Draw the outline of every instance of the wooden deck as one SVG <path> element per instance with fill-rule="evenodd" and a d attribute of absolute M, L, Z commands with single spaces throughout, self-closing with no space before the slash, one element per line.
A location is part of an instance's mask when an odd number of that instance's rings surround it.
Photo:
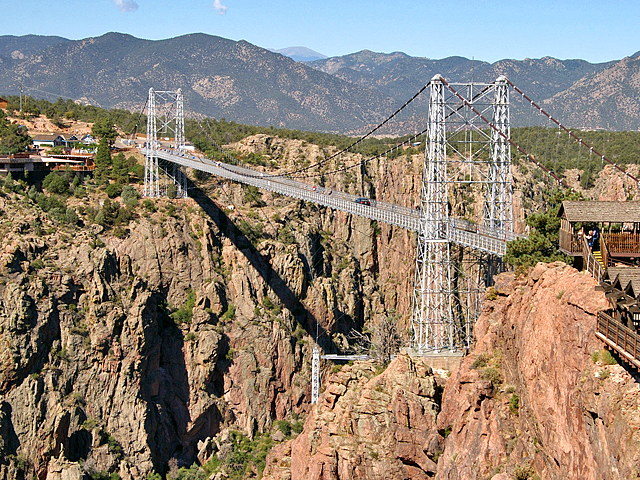
<path fill-rule="evenodd" d="M 618 233 L 602 233 L 599 244 L 600 249 L 606 251 L 607 258 L 618 257 L 640 257 L 640 234 L 629 232 L 622 232 Z M 559 247 L 562 252 L 568 255 L 575 256 L 583 256 L 583 250 L 581 240 L 581 235 L 560 228 L 559 233 Z"/>

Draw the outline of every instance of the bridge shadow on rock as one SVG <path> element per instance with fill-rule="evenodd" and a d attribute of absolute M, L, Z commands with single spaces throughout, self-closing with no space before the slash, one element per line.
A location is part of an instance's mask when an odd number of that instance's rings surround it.
<path fill-rule="evenodd" d="M 183 333 L 170 317 L 166 302 L 167 292 L 165 287 L 153 294 L 142 312 L 144 325 L 145 349 L 142 356 L 145 360 L 141 369 L 144 373 L 141 383 L 141 398 L 147 405 L 144 431 L 148 433 L 147 445 L 152 453 L 152 461 L 156 472 L 166 474 L 168 470 L 168 461 L 174 457 L 181 466 L 189 466 L 196 460 L 198 442 L 219 433 L 222 417 L 216 405 L 210 405 L 205 409 L 197 413 L 197 417 L 193 418 L 189 406 L 191 402 L 188 372 L 184 357 L 185 341 Z"/>
<path fill-rule="evenodd" d="M 337 348 L 329 334 L 322 326 L 314 315 L 300 301 L 278 272 L 271 265 L 268 259 L 264 257 L 224 212 L 198 187 L 189 180 L 188 185 L 188 190 L 191 197 L 207 214 L 221 231 L 229 238 L 236 248 L 243 253 L 251 265 L 259 274 L 266 284 L 270 286 L 281 302 L 291 313 L 298 324 L 312 337 L 316 337 L 316 325 L 318 325 L 318 334 L 317 343 L 325 353 L 337 353 Z M 306 259 L 303 255 L 303 262 L 306 268 L 311 268 Z"/>

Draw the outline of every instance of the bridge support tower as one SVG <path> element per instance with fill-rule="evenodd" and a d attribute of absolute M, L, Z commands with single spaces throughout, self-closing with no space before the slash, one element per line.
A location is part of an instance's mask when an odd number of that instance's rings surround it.
<path fill-rule="evenodd" d="M 321 374 L 320 369 L 320 352 L 319 348 L 316 344 L 313 349 L 312 358 L 312 365 L 311 400 L 311 404 L 317 404 L 319 399 L 320 385 L 321 380 L 320 379 Z"/>
<path fill-rule="evenodd" d="M 162 147 L 160 139 L 163 137 L 170 138 L 168 147 L 177 154 L 183 153 L 185 149 L 184 116 L 184 99 L 181 89 L 174 91 L 156 91 L 150 87 L 147 105 L 147 135 L 145 161 L 144 192 L 144 197 L 158 197 L 167 195 L 169 189 L 168 185 L 174 184 L 176 197 L 187 197 L 187 177 L 184 167 L 176 164 L 159 159 L 156 152 Z"/>
<path fill-rule="evenodd" d="M 492 273 L 502 268 L 501 260 L 496 256 L 456 246 L 452 258 L 452 246 L 449 242 L 450 215 L 474 217 L 497 236 L 513 232 L 511 162 L 508 84 L 506 78 L 500 77 L 492 84 L 449 84 L 439 74 L 430 81 L 429 119 L 421 195 L 422 218 L 418 235 L 412 318 L 413 335 L 412 348 L 423 354 L 462 350 L 469 347 L 472 341 L 472 326 L 479 313 L 479 300 L 485 287 L 492 282 Z M 453 197 L 470 194 L 473 190 L 483 189 L 484 205 L 483 212 L 470 212 L 464 204 L 458 212 Z M 496 128 L 489 128 L 488 118 Z"/>

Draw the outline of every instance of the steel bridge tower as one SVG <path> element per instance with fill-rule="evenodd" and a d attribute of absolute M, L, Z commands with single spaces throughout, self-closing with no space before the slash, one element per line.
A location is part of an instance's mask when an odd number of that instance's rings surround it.
<path fill-rule="evenodd" d="M 156 152 L 162 147 L 158 137 L 173 137 L 170 148 L 178 155 L 185 151 L 184 114 L 184 99 L 181 89 L 174 91 L 156 91 L 150 87 L 147 105 L 147 135 L 145 161 L 144 190 L 144 197 L 159 197 L 168 193 L 168 182 L 161 182 L 160 173 L 164 173 L 165 177 L 176 186 L 176 197 L 187 197 L 187 179 L 185 168 L 177 164 L 159 159 Z"/>
<path fill-rule="evenodd" d="M 495 81 L 495 99 L 492 123 L 496 129 L 491 129 L 490 156 L 488 167 L 488 180 L 485 205 L 484 226 L 497 230 L 501 229 L 511 232 L 513 231 L 513 214 L 512 210 L 513 196 L 511 170 L 511 146 L 507 139 L 510 139 L 509 91 L 506 77 L 502 76 Z"/>
<path fill-rule="evenodd" d="M 500 269 L 497 257 L 460 247 L 453 247 L 450 242 L 452 207 L 452 195 L 462 192 L 469 192 L 472 188 L 483 189 L 484 211 L 476 216 L 479 222 L 499 236 L 513 231 L 511 163 L 508 84 L 504 76 L 490 84 L 448 84 L 439 74 L 431 79 L 427 137 L 420 204 L 422 216 L 418 235 L 412 318 L 413 336 L 412 347 L 420 353 L 437 353 L 445 350 L 454 351 L 469 347 L 472 340 L 471 328 L 479 313 L 481 295 L 494 270 Z M 488 126 L 487 117 L 501 134 Z M 469 212 L 457 213 L 462 216 L 469 216 Z M 452 259 L 452 247 L 456 251 Z"/>

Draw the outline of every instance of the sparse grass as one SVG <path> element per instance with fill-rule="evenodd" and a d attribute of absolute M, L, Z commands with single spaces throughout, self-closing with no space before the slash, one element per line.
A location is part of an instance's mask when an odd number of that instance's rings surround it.
<path fill-rule="evenodd" d="M 513 468 L 512 474 L 514 480 L 532 480 L 536 473 L 534 469 L 531 465 L 525 464 L 517 465 Z"/>
<path fill-rule="evenodd" d="M 493 287 L 488 287 L 485 294 L 485 298 L 488 300 L 496 300 L 497 298 L 497 292 L 495 288 Z"/>
<path fill-rule="evenodd" d="M 500 372 L 497 368 L 491 367 L 487 367 L 482 371 L 480 376 L 483 380 L 490 381 L 494 387 L 499 387 L 502 382 L 502 376 Z"/>
<path fill-rule="evenodd" d="M 480 353 L 472 364 L 471 368 L 475 369 L 482 368 L 486 367 L 488 363 L 489 357 L 489 355 L 485 353 Z"/>
<path fill-rule="evenodd" d="M 614 365 L 619 364 L 615 358 L 609 350 L 605 349 L 595 350 L 591 355 L 591 358 L 593 363 L 601 362 L 604 365 Z"/>

